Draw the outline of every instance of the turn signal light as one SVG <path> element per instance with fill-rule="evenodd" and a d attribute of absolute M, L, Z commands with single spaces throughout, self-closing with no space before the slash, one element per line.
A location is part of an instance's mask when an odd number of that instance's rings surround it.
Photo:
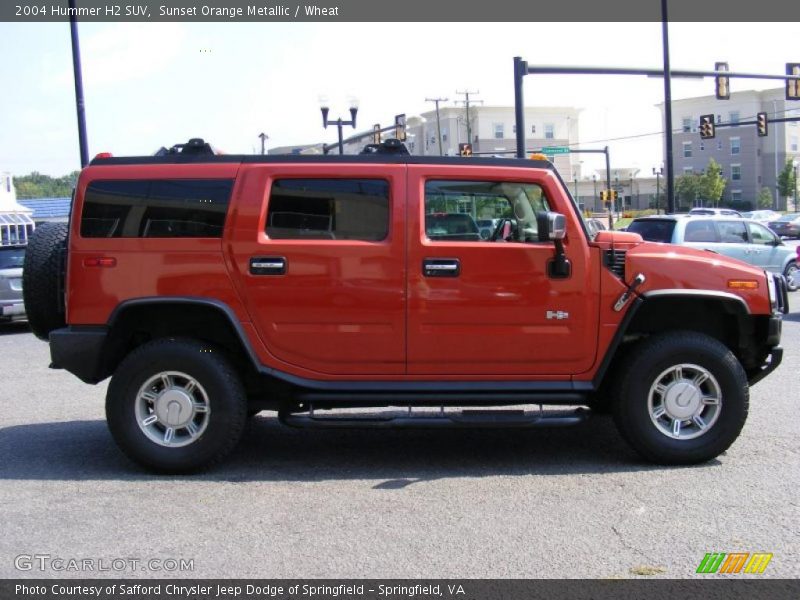
<path fill-rule="evenodd" d="M 750 290 L 758 289 L 758 282 L 754 280 L 728 280 L 727 287 L 731 289 Z"/>
<path fill-rule="evenodd" d="M 88 267 L 115 267 L 117 263 L 116 258 L 112 257 L 91 257 L 83 260 L 83 266 Z"/>

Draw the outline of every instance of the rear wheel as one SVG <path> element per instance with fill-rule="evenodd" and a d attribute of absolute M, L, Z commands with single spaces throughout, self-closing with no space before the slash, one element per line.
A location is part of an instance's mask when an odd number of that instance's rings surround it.
<path fill-rule="evenodd" d="M 793 261 L 788 264 L 783 274 L 786 280 L 787 284 L 787 291 L 796 291 L 800 285 L 800 282 L 797 280 L 798 276 L 798 268 L 796 262 Z"/>
<path fill-rule="evenodd" d="M 664 464 L 690 464 L 708 461 L 725 451 L 739 435 L 748 414 L 749 391 L 746 376 L 739 362 L 729 349 L 717 340 L 705 335 L 692 332 L 680 332 L 654 336 L 640 343 L 620 372 L 625 374 L 617 384 L 613 410 L 614 418 L 621 435 L 641 456 L 653 462 Z"/>
<path fill-rule="evenodd" d="M 247 416 L 247 401 L 239 377 L 225 358 L 208 345 L 193 340 L 159 339 L 137 348 L 120 364 L 110 383 L 106 400 L 106 414 L 112 436 L 125 454 L 134 461 L 152 470 L 170 473 L 191 472 L 213 464 L 231 451 L 241 437 Z"/>

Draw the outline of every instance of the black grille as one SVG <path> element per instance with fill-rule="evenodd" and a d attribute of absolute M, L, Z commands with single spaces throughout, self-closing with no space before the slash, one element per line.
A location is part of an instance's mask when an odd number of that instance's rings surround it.
<path fill-rule="evenodd" d="M 625 263 L 626 251 L 620 250 L 606 250 L 604 256 L 604 262 L 605 266 L 623 280 L 625 279 Z"/>

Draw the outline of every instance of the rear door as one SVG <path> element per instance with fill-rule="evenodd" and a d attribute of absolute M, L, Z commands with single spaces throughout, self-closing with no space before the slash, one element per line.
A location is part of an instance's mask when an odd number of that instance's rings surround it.
<path fill-rule="evenodd" d="M 599 266 L 590 267 L 590 249 L 576 217 L 570 214 L 564 248 L 572 266 L 571 276 L 560 280 L 548 276 L 547 264 L 555 254 L 554 243 L 537 241 L 535 211 L 567 206 L 568 201 L 553 172 L 532 169 L 441 165 L 409 165 L 408 262 L 408 374 L 473 378 L 513 375 L 525 378 L 562 379 L 589 369 L 595 361 L 598 328 Z M 480 238 L 467 223 L 485 218 L 508 219 L 509 225 L 495 228 L 495 240 Z M 448 229 L 442 223 L 463 221 L 468 226 Z M 470 218 L 443 218 L 442 213 Z"/>
<path fill-rule="evenodd" d="M 750 239 L 749 247 L 751 254 L 753 264 L 772 271 L 780 273 L 783 268 L 783 260 L 788 252 L 786 247 L 780 243 L 780 238 L 766 227 L 758 223 L 752 222 L 747 222 L 747 227 Z"/>
<path fill-rule="evenodd" d="M 325 376 L 392 375 L 405 373 L 405 233 L 403 222 L 406 165 L 274 164 L 244 166 L 236 191 L 236 221 L 229 242 L 239 289 L 256 328 L 272 357 L 272 366 L 305 377 Z"/>

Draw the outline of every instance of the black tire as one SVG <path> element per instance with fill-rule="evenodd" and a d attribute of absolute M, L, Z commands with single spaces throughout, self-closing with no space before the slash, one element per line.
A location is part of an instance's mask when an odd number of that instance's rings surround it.
<path fill-rule="evenodd" d="M 797 281 L 798 275 L 799 277 L 797 264 L 795 261 L 791 261 L 787 266 L 783 274 L 786 280 L 787 284 L 787 290 L 792 292 L 797 291 L 798 287 L 800 286 L 800 282 Z"/>
<path fill-rule="evenodd" d="M 727 449 L 739 435 L 747 418 L 749 403 L 749 390 L 745 372 L 733 353 L 716 339 L 694 332 L 677 332 L 653 336 L 639 343 L 627 358 L 616 385 L 613 412 L 615 422 L 622 436 L 635 451 L 649 461 L 660 464 L 680 465 L 701 463 L 713 459 Z M 664 372 L 679 365 L 694 365 L 710 373 L 715 381 L 721 395 L 716 420 L 704 431 L 689 419 L 685 421 L 689 434 L 693 429 L 699 436 L 692 439 L 677 439 L 663 432 L 655 423 L 661 419 L 651 417 L 648 401 L 651 390 Z M 701 405 L 703 410 L 712 411 L 714 407 Z M 679 402 L 683 394 L 672 395 Z M 706 418 L 707 412 L 700 415 L 701 422 Z M 663 422 L 668 422 L 670 417 L 668 412 Z M 704 386 L 713 385 L 709 378 Z M 662 396 L 665 407 L 667 395 Z M 660 398 L 654 392 L 654 399 Z M 691 368 L 683 370 L 691 373 Z"/>
<path fill-rule="evenodd" d="M 39 338 L 46 341 L 51 331 L 65 326 L 64 304 L 63 300 L 64 262 L 67 234 L 67 223 L 44 223 L 37 227 L 27 246 L 23 268 L 23 299 L 31 331 Z"/>
<path fill-rule="evenodd" d="M 228 361 L 211 347 L 198 341 L 183 339 L 158 339 L 141 346 L 128 355 L 119 366 L 111 380 L 106 399 L 106 414 L 109 428 L 114 439 L 124 453 L 132 460 L 154 471 L 166 473 L 183 473 L 196 471 L 208 467 L 224 458 L 237 444 L 243 433 L 247 417 L 247 399 L 239 377 Z M 168 371 L 185 374 L 194 379 L 207 398 L 208 414 L 196 416 L 207 423 L 195 439 L 180 447 L 160 445 L 145 434 L 145 428 L 139 425 L 137 414 L 138 395 L 141 389 L 151 378 Z M 158 422 L 149 431 L 160 434 L 166 429 Z M 155 395 L 162 397 L 165 389 Z M 183 440 L 189 439 L 188 431 Z"/>

